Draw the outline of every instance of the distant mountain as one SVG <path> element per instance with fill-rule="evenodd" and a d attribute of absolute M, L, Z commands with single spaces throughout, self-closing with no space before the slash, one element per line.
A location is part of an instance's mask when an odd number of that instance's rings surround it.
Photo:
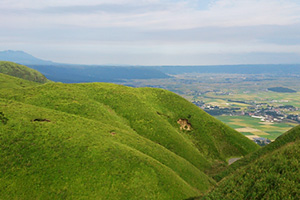
<path fill-rule="evenodd" d="M 25 65 L 33 69 L 37 70 L 46 76 L 49 80 L 66 83 L 94 82 L 122 82 L 123 79 L 152 79 L 169 78 L 169 76 L 157 69 L 152 67 L 148 67 L 118 66 L 88 65 L 66 64 L 49 61 L 42 60 L 22 51 L 15 51 L 10 50 L 6 51 L 0 51 L 0 60 L 13 62 Z"/>
<path fill-rule="evenodd" d="M 36 70 L 29 68 L 23 65 L 17 64 L 12 62 L 4 61 L 0 61 L 0 73 L 1 73 L 24 79 L 27 80 L 36 82 L 41 83 L 45 83 L 50 81 L 42 74 Z"/>
<path fill-rule="evenodd" d="M 6 51 L 0 51 L 0 61 L 9 61 L 25 65 L 31 64 L 44 65 L 50 65 L 57 64 L 51 61 L 46 61 L 35 57 L 25 52 L 21 51 L 16 51 L 8 50 Z"/>

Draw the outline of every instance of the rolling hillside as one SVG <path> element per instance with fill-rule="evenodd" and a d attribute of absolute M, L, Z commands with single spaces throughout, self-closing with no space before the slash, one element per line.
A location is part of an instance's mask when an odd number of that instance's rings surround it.
<path fill-rule="evenodd" d="M 40 83 L 45 83 L 49 81 L 46 77 L 39 72 L 33 69 L 27 67 L 23 65 L 21 65 L 11 62 L 4 61 L 0 61 L 0 73 L 6 74 L 9 75 L 16 77 L 22 78 L 23 79 Z"/>
<path fill-rule="evenodd" d="M 72 199 L 76 198 L 103 199 L 182 199 L 201 195 L 215 184 L 214 180 L 208 176 L 208 172 L 221 165 L 225 167 L 227 158 L 243 156 L 260 148 L 240 134 L 204 112 L 178 95 L 161 89 L 141 88 L 133 88 L 117 85 L 104 83 L 72 84 L 53 83 L 39 84 L 0 74 L 0 172 L 0 199 Z"/>
<path fill-rule="evenodd" d="M 230 167 L 229 167 L 231 174 L 227 175 L 218 185 L 215 189 L 208 193 L 206 196 L 198 199 L 300 199 L 300 187 L 299 183 L 300 179 L 300 133 L 300 126 L 297 126 L 280 137 L 273 143 L 255 152 L 243 159 L 235 163 Z"/>

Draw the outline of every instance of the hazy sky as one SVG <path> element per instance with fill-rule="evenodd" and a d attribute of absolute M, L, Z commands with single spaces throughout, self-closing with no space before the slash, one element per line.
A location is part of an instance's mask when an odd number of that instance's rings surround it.
<path fill-rule="evenodd" d="M 0 50 L 22 50 L 40 58 L 57 62 L 89 64 L 122 64 L 145 65 L 195 65 L 218 64 L 245 64 L 268 63 L 300 63 L 300 0 L 162 0 L 10 0 L 0 0 Z"/>

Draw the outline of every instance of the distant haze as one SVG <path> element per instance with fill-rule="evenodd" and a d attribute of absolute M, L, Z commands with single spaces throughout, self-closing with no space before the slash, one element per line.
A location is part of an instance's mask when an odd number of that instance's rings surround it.
<path fill-rule="evenodd" d="M 42 1 L 30 0 L 0 0 L 0 51 L 7 50 L 21 50 L 40 58 L 57 62 L 80 64 L 107 64 L 140 65 L 208 65 L 231 64 L 261 64 L 300 63 L 300 0 L 187 0 L 183 1 L 173 0 L 71 0 L 46 0 Z"/>

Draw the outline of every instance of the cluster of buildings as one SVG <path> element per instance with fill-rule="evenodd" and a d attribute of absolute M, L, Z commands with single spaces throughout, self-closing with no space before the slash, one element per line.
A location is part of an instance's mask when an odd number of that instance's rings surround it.
<path fill-rule="evenodd" d="M 245 115 L 248 115 L 254 118 L 257 118 L 261 120 L 261 121 L 270 122 L 274 122 L 291 121 L 295 122 L 300 123 L 300 116 L 297 114 L 288 114 L 299 110 L 299 108 L 297 108 L 291 105 L 284 105 L 276 107 L 265 104 L 267 105 L 263 107 L 260 105 L 258 105 L 253 108 L 254 107 L 248 107 L 247 111 L 249 108 L 249 112 L 246 112 L 245 110 Z"/>
<path fill-rule="evenodd" d="M 264 122 L 277 122 L 288 121 L 300 123 L 300 118 L 299 114 L 296 114 L 300 109 L 291 105 L 283 105 L 276 107 L 269 105 L 266 103 L 246 102 L 242 102 L 245 104 L 252 104 L 247 107 L 248 108 L 243 108 L 234 106 L 230 107 L 223 107 L 215 106 L 208 104 L 207 104 L 202 101 L 194 101 L 193 103 L 211 115 L 216 116 L 222 115 L 235 116 L 250 116 L 254 118 L 257 118 Z M 234 101 L 228 101 L 231 102 L 236 102 Z M 238 103 L 243 103 L 239 101 Z M 290 114 L 293 113 L 295 114 Z"/>

